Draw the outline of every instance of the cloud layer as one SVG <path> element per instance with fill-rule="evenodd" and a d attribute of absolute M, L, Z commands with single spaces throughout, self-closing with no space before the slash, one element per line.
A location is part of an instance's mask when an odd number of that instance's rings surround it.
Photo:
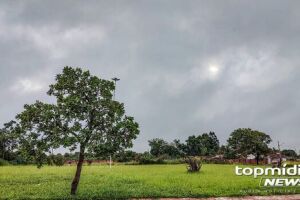
<path fill-rule="evenodd" d="M 134 116 L 141 126 L 141 133 L 135 144 L 135 149 L 141 152 L 148 149 L 147 140 L 158 136 L 170 140 L 177 138 L 184 139 L 189 135 L 211 131 L 215 132 L 224 144 L 231 131 L 240 127 L 249 127 L 269 133 L 275 142 L 280 141 L 285 148 L 299 149 L 300 111 L 300 57 L 300 14 L 299 10 L 300 2 L 294 1 L 195 1 L 129 1 L 91 1 L 87 3 L 62 0 L 59 4 L 52 1 L 0 2 L 0 56 L 1 60 L 0 75 L 1 98 L 0 103 L 0 122 L 3 123 L 13 118 L 16 113 L 21 111 L 23 104 L 33 102 L 37 99 L 52 101 L 46 94 L 47 87 L 64 66 L 80 66 L 103 78 L 109 79 L 116 76 L 120 78 L 117 87 L 117 99 L 125 103 L 128 113 Z"/>

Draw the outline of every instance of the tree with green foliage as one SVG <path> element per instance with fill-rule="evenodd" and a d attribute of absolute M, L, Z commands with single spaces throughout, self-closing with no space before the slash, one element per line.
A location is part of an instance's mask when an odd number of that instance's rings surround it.
<path fill-rule="evenodd" d="M 177 147 L 175 142 L 171 142 L 169 143 L 167 144 L 169 145 L 166 145 L 164 150 L 165 154 L 166 155 L 167 155 L 171 158 L 179 158 L 181 157 L 181 153 L 179 149 Z"/>
<path fill-rule="evenodd" d="M 121 151 L 114 155 L 114 159 L 118 161 L 119 162 L 125 162 L 134 161 L 136 158 L 138 154 L 136 152 L 129 150 L 125 150 L 127 151 Z"/>
<path fill-rule="evenodd" d="M 202 141 L 202 139 L 201 135 L 196 136 L 194 135 L 190 136 L 189 136 L 186 141 L 186 146 L 185 151 L 188 156 L 200 156 L 206 154 L 206 152 L 207 150 Z"/>
<path fill-rule="evenodd" d="M 92 76 L 89 71 L 85 71 L 79 68 L 65 67 L 62 73 L 56 76 L 56 83 L 52 84 L 47 94 L 56 98 L 56 103 L 50 104 L 37 101 L 33 104 L 24 106 L 24 111 L 16 116 L 16 122 L 14 126 L 14 133 L 18 135 L 18 139 L 20 142 L 20 150 L 35 157 L 35 160 L 40 167 L 45 161 L 44 152 L 50 152 L 51 148 L 57 148 L 62 146 L 71 150 L 79 149 L 79 156 L 75 175 L 71 185 L 71 194 L 75 195 L 79 181 L 84 160 L 87 152 L 104 155 L 111 154 L 132 146 L 132 140 L 136 138 L 139 133 L 138 124 L 134 121 L 133 117 L 126 116 L 123 103 L 113 100 L 113 93 L 115 86 L 112 81 L 101 79 L 96 76 Z"/>
<path fill-rule="evenodd" d="M 7 144 L 8 142 L 6 133 L 4 129 L 0 129 L 0 147 L 1 159 L 5 160 L 6 150 L 7 152 L 6 148 L 7 150 Z"/>
<path fill-rule="evenodd" d="M 14 136 L 15 135 L 11 133 L 11 126 L 14 122 L 15 121 L 11 121 L 11 122 L 4 124 L 4 128 L 0 129 L 0 150 L 1 158 L 5 160 L 10 161 L 15 159 L 17 155 L 15 151 L 17 147 L 17 142 Z"/>
<path fill-rule="evenodd" d="M 196 135 L 189 136 L 187 140 L 186 139 L 185 149 L 185 153 L 190 156 L 209 156 L 214 155 L 218 152 L 219 148 L 219 141 L 217 137 L 214 132 L 209 132 L 208 134 L 206 133 L 201 134 L 203 135 L 194 136 Z"/>
<path fill-rule="evenodd" d="M 214 155 L 218 152 L 219 148 L 219 141 L 217 137 L 214 132 L 210 132 L 207 134 L 208 133 L 203 133 L 201 137 L 202 143 L 205 148 L 205 154 L 203 155 L 208 156 Z"/>
<path fill-rule="evenodd" d="M 52 154 L 48 156 L 47 157 L 47 164 L 51 166 L 54 165 L 59 166 L 63 166 L 65 161 L 65 157 L 61 154 L 60 153 L 56 155 Z"/>
<path fill-rule="evenodd" d="M 272 140 L 271 140 L 270 136 L 265 133 L 255 130 L 253 130 L 249 128 L 239 128 L 241 129 L 234 130 L 231 134 L 228 140 L 228 144 L 229 150 L 235 153 L 235 155 L 239 154 L 244 156 L 245 157 L 249 154 L 253 154 L 255 155 L 257 164 L 259 163 L 259 160 L 261 156 L 265 154 L 269 151 L 269 147 L 268 146 Z"/>
<path fill-rule="evenodd" d="M 54 164 L 57 166 L 63 166 L 65 161 L 64 156 L 62 154 L 58 153 L 59 154 L 55 155 L 54 160 Z"/>
<path fill-rule="evenodd" d="M 282 155 L 284 155 L 291 158 L 296 159 L 298 155 L 297 154 L 295 150 L 289 149 L 285 149 L 281 151 Z"/>
<path fill-rule="evenodd" d="M 172 158 L 176 158 L 180 157 L 180 153 L 178 148 L 177 148 L 175 143 L 174 142 L 168 143 L 168 142 L 163 140 L 163 139 L 158 138 L 154 138 L 154 139 L 148 141 L 149 143 L 150 149 L 150 153 L 154 156 L 156 157 L 165 156 Z"/>
<path fill-rule="evenodd" d="M 148 141 L 150 148 L 150 152 L 153 156 L 157 157 L 166 153 L 165 151 L 166 147 L 168 144 L 167 142 L 162 139 L 158 138 L 154 138 L 154 139 Z"/>

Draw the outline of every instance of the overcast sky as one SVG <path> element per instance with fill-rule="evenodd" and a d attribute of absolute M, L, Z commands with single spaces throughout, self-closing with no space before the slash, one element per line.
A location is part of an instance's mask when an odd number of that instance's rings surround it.
<path fill-rule="evenodd" d="M 117 84 L 116 99 L 125 103 L 127 113 L 133 116 L 140 125 L 141 132 L 133 147 L 136 151 L 148 150 L 148 140 L 157 137 L 171 141 L 176 138 L 184 140 L 190 135 L 213 131 L 217 134 L 221 143 L 225 143 L 230 134 L 234 129 L 242 127 L 256 129 L 270 134 L 274 142 L 280 141 L 284 148 L 300 149 L 299 129 L 300 125 L 300 1 L 259 1 L 214 1 L 210 0 L 204 1 L 171 0 L 167 1 L 113 1 L 40 1 L 0 1 L 0 88 L 1 92 L 0 105 L 0 123 L 2 124 L 12 119 L 22 108 L 25 103 L 32 103 L 37 99 L 49 102 L 52 101 L 46 94 L 49 85 L 64 66 L 79 66 L 90 70 L 92 74 L 107 79 L 117 76 L 121 79 Z"/>

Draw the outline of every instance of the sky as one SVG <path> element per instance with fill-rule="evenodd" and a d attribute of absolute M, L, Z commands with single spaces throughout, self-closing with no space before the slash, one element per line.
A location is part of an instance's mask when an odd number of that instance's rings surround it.
<path fill-rule="evenodd" d="M 182 0 L 90 1 L 32 1 L 0 1 L 0 124 L 10 121 L 18 113 L 22 111 L 23 105 L 33 103 L 37 100 L 51 102 L 55 100 L 47 96 L 48 85 L 54 82 L 55 75 L 61 72 L 64 66 L 82 67 L 89 70 L 92 74 L 104 79 L 115 77 L 122 79 L 117 83 L 116 99 L 124 103 L 127 114 L 133 116 L 140 126 L 140 134 L 134 143 L 134 150 L 141 152 L 149 150 L 148 140 L 154 138 L 162 138 L 168 141 L 180 138 L 182 142 L 189 136 L 214 131 L 222 144 L 225 144 L 231 132 L 238 128 L 250 128 L 268 133 L 273 140 L 272 146 L 276 146 L 278 140 L 283 148 L 289 148 L 299 151 L 300 107 L 300 1 L 264 0 L 245 1 L 221 0 Z"/>

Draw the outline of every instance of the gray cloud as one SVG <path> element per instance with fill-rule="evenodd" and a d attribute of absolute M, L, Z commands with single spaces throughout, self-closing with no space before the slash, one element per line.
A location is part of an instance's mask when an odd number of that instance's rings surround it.
<path fill-rule="evenodd" d="M 147 149 L 147 140 L 156 137 L 160 137 L 170 140 L 177 138 L 184 139 L 189 135 L 214 130 L 224 144 L 231 131 L 240 127 L 249 127 L 267 132 L 272 136 L 273 140 L 283 142 L 285 147 L 299 150 L 300 108 L 299 98 L 300 72 L 299 46 L 300 42 L 300 24 L 299 1 L 177 1 L 171 1 L 93 1 L 87 2 L 61 1 L 57 4 L 52 1 L 0 2 L 0 56 L 1 60 L 0 75 L 1 98 L 0 103 L 0 122 L 3 123 L 13 118 L 16 113 L 21 111 L 23 104 L 32 102 L 36 99 L 52 101 L 46 94 L 47 87 L 54 79 L 55 74 L 60 72 L 63 66 L 80 66 L 90 70 L 94 74 L 107 79 L 115 76 L 122 78 L 117 87 L 117 98 L 125 103 L 128 113 L 134 116 L 141 126 L 141 133 L 135 144 L 135 150 L 142 151 Z"/>

